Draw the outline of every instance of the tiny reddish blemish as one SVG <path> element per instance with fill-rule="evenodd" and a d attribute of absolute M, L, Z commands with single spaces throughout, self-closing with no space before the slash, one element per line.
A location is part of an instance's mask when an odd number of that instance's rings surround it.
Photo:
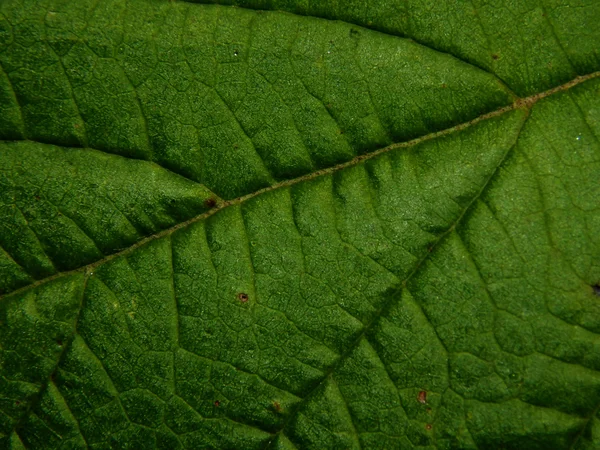
<path fill-rule="evenodd" d="M 276 411 L 277 412 L 281 412 L 282 408 L 280 403 L 278 401 L 274 401 L 273 403 L 273 407 Z"/>
<path fill-rule="evenodd" d="M 423 390 L 419 392 L 418 397 L 418 401 L 422 404 L 426 404 L 427 402 L 427 392 Z"/>
<path fill-rule="evenodd" d="M 221 406 L 220 405 L 220 401 L 219 400 L 215 400 L 214 402 L 214 406 L 217 407 Z"/>
<path fill-rule="evenodd" d="M 432 429 L 432 425 L 430 424 L 426 424 L 425 426 L 426 430 L 430 430 Z"/>
<path fill-rule="evenodd" d="M 246 303 L 249 299 L 248 294 L 244 293 L 240 293 L 238 294 L 238 298 L 242 303 Z"/>
<path fill-rule="evenodd" d="M 209 198 L 205 200 L 204 205 L 209 208 L 213 208 L 216 204 L 216 200 L 213 198 Z"/>

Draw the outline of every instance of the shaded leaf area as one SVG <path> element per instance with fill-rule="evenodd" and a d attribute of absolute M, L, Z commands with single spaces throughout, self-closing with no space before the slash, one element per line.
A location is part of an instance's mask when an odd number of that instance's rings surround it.
<path fill-rule="evenodd" d="M 263 193 L 101 264 L 91 274 L 65 276 L 5 298 L 0 304 L 2 376 L 1 431 L 8 448 L 100 448 L 133 446 L 139 448 L 438 448 L 587 449 L 599 445 L 597 408 L 600 403 L 600 307 L 593 288 L 600 280 L 599 195 L 600 80 L 592 80 L 538 102 L 530 111 L 512 111 L 457 132 L 404 149 L 395 150 L 339 171 Z"/>
<path fill-rule="evenodd" d="M 202 184 L 224 198 L 233 198 L 287 179 L 340 163 L 384 146 L 462 123 L 513 101 L 512 93 L 494 76 L 457 59 L 404 39 L 342 23 L 272 12 L 178 2 L 134 0 L 86 1 L 79 2 L 10 0 L 0 4 L 0 139 L 27 139 L 66 146 L 89 147 L 137 159 L 151 161 Z"/>
<path fill-rule="evenodd" d="M 600 60 L 598 49 L 600 30 L 596 23 L 600 15 L 600 3 L 594 0 L 497 0 L 493 2 L 474 1 L 458 2 L 451 0 L 417 0 L 366 2 L 362 0 L 340 0 L 327 2 L 316 0 L 188 0 L 195 3 L 214 3 L 260 9 L 289 11 L 298 14 L 341 20 L 394 35 L 410 37 L 427 46 L 453 55 L 494 74 L 521 96 L 530 95 L 561 84 L 575 77 L 596 71 Z"/>
<path fill-rule="evenodd" d="M 77 268 L 100 259 L 120 249 L 127 248 L 143 237 L 172 226 L 210 209 L 209 199 L 215 199 L 214 195 L 204 187 L 151 163 L 133 160 L 88 149 L 69 149 L 27 141 L 0 143 L 0 294 L 57 273 Z"/>

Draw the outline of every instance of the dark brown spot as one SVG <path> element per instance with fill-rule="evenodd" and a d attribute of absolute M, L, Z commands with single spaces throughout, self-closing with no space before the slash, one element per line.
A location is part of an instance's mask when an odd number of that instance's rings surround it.
<path fill-rule="evenodd" d="M 205 200 L 204 205 L 208 208 L 213 208 L 216 204 L 216 200 L 213 198 L 209 198 Z"/>
<path fill-rule="evenodd" d="M 499 55 L 497 54 L 492 54 L 492 59 L 497 60 L 499 59 Z"/>
<path fill-rule="evenodd" d="M 427 392 L 423 390 L 419 392 L 418 397 L 418 401 L 422 404 L 426 404 L 427 402 Z"/>
<path fill-rule="evenodd" d="M 57 345 L 61 346 L 63 345 L 63 341 L 61 339 L 57 339 L 56 341 Z"/>
<path fill-rule="evenodd" d="M 281 412 L 282 408 L 280 403 L 278 401 L 274 401 L 273 403 L 273 407 L 277 413 Z"/>
<path fill-rule="evenodd" d="M 447 88 L 447 84 L 446 83 L 442 83 L 441 87 L 443 88 Z"/>
<path fill-rule="evenodd" d="M 426 424 L 425 426 L 426 430 L 430 430 L 432 429 L 432 425 L 430 424 Z"/>
<path fill-rule="evenodd" d="M 598 283 L 592 286 L 592 288 L 593 292 L 598 296 L 600 296 L 600 283 Z"/>
<path fill-rule="evenodd" d="M 22 403 L 21 402 L 17 400 L 17 401 L 14 402 L 15 407 L 16 406 L 18 406 Z"/>
<path fill-rule="evenodd" d="M 238 294 L 238 298 L 242 303 L 246 303 L 247 302 L 249 298 L 248 294 L 244 293 L 240 293 Z"/>
<path fill-rule="evenodd" d="M 35 199 L 39 201 L 41 198 L 39 195 L 35 195 Z"/>
<path fill-rule="evenodd" d="M 214 406 L 217 407 L 221 406 L 220 405 L 220 401 L 219 400 L 215 400 L 214 402 Z"/>

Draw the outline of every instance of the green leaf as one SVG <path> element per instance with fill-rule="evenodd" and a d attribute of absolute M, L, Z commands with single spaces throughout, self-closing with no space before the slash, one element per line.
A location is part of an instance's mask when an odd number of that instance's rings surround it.
<path fill-rule="evenodd" d="M 600 181 L 600 3 L 592 0 L 471 2 L 241 0 L 218 5 L 155 0 L 3 0 L 0 9 L 0 447 L 10 449 L 103 448 L 358 449 L 600 449 Z"/>

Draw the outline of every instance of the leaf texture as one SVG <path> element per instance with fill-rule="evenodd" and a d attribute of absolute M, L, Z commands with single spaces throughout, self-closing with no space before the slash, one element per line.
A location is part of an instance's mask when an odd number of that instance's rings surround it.
<path fill-rule="evenodd" d="M 419 2 L 238 2 L 241 7 L 145 0 L 92 2 L 8 0 L 0 4 L 0 294 L 0 447 L 10 449 L 72 448 L 391 449 L 592 449 L 600 446 L 600 88 L 597 27 L 585 25 L 600 17 L 596 3 L 542 4 L 461 5 Z M 437 13 L 445 8 L 452 13 L 445 22 Z"/>

